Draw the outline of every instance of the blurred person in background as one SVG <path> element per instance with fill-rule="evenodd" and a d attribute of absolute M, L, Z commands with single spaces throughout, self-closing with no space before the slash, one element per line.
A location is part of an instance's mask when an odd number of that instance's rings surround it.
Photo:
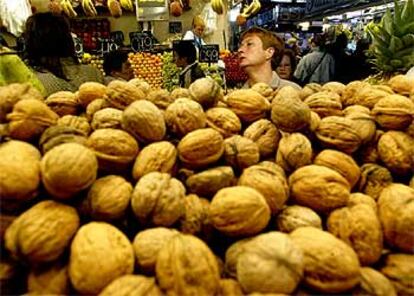
<path fill-rule="evenodd" d="M 290 49 L 286 49 L 283 51 L 283 55 L 281 60 L 278 66 L 277 65 L 276 71 L 280 78 L 287 80 L 295 81 L 293 80 L 295 79 L 293 75 L 297 65 L 297 60 L 296 55 L 294 51 Z"/>
<path fill-rule="evenodd" d="M 266 83 L 274 89 L 280 88 L 289 85 L 300 90 L 300 86 L 293 82 L 283 79 L 277 74 L 276 69 L 279 64 L 282 57 L 284 48 L 285 46 L 283 40 L 274 33 L 258 27 L 253 27 L 243 32 L 240 39 L 241 41 L 238 51 L 240 63 L 240 67 L 245 71 L 248 76 L 248 79 L 243 87 L 244 88 L 248 88 L 259 82 Z"/>
<path fill-rule="evenodd" d="M 112 51 L 105 55 L 103 65 L 104 71 L 106 75 L 104 78 L 105 84 L 109 84 L 111 81 L 116 80 L 128 81 L 134 78 L 133 70 L 130 63 L 128 59 L 128 53 L 124 51 L 116 50 L 118 51 Z"/>
<path fill-rule="evenodd" d="M 183 38 L 183 40 L 189 40 L 193 41 L 194 45 L 198 50 L 200 49 L 202 45 L 206 45 L 206 44 L 202 37 L 204 33 L 205 27 L 206 26 L 204 21 L 202 17 L 197 15 L 193 18 L 192 25 L 192 29 L 186 32 Z"/>
<path fill-rule="evenodd" d="M 294 73 L 295 78 L 300 81 L 301 85 L 305 85 L 312 82 L 321 84 L 325 83 L 334 79 L 335 63 L 334 59 L 331 54 L 328 53 L 325 46 L 325 39 L 323 35 L 315 35 L 311 40 L 311 52 L 304 56 L 300 61 Z"/>
<path fill-rule="evenodd" d="M 206 77 L 197 61 L 197 54 L 196 49 L 192 42 L 188 40 L 186 41 L 183 40 L 173 45 L 173 51 L 174 61 L 176 65 L 182 69 L 179 75 L 180 86 L 185 88 L 189 87 L 191 83 L 200 78 Z"/>
<path fill-rule="evenodd" d="M 345 33 L 342 33 L 337 36 L 330 49 L 330 53 L 333 57 L 335 61 L 335 70 L 333 80 L 341 82 L 346 84 L 352 81 L 353 72 L 355 71 L 351 56 L 346 51 L 348 44 L 348 38 Z"/>
<path fill-rule="evenodd" d="M 58 91 L 70 91 L 75 92 L 82 83 L 92 81 L 102 83 L 104 82 L 102 73 L 96 68 L 90 65 L 81 65 L 76 57 L 73 39 L 71 35 L 69 22 L 68 19 L 61 15 L 55 15 L 49 12 L 45 13 L 36 13 L 29 17 L 26 23 L 26 30 L 24 34 L 26 46 L 27 59 L 30 66 L 34 69 L 35 73 L 45 88 L 47 96 Z"/>

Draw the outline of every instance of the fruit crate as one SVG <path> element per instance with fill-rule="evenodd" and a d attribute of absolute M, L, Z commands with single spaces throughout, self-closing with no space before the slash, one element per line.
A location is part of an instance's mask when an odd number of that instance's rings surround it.
<path fill-rule="evenodd" d="M 163 61 L 162 54 L 160 53 L 138 52 L 140 53 L 129 53 L 129 61 L 133 69 L 135 77 L 142 79 L 149 83 L 153 88 L 161 88 L 163 81 Z"/>
<path fill-rule="evenodd" d="M 99 39 L 101 38 L 105 39 L 110 38 L 110 24 L 109 20 L 105 18 L 93 19 L 73 19 L 71 22 L 71 27 L 73 31 L 78 37 L 82 39 L 83 43 L 83 47 L 84 51 L 91 51 L 98 50 L 99 44 Z"/>
<path fill-rule="evenodd" d="M 226 69 L 225 74 L 226 82 L 229 87 L 234 86 L 238 84 L 244 83 L 248 78 L 246 73 L 240 67 L 239 58 L 238 60 L 237 53 L 231 53 L 227 55 L 222 57 L 223 60 L 225 64 Z"/>

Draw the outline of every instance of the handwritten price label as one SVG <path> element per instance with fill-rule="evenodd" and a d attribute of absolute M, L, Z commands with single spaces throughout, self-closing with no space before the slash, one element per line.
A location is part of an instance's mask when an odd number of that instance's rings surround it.
<path fill-rule="evenodd" d="M 151 37 L 144 33 L 136 32 L 131 32 L 130 35 L 131 49 L 135 52 L 149 51 L 152 50 L 153 46 L 153 40 Z"/>
<path fill-rule="evenodd" d="M 205 45 L 201 46 L 199 54 L 199 61 L 205 63 L 217 63 L 219 59 L 219 45 L 215 44 L 210 44 L 212 45 Z"/>

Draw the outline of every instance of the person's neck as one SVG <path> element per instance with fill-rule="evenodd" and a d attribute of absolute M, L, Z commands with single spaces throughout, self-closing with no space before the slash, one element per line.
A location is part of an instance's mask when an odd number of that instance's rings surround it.
<path fill-rule="evenodd" d="M 271 68 L 266 63 L 262 65 L 247 67 L 245 70 L 249 78 L 247 82 L 248 82 L 249 86 L 252 86 L 257 83 L 262 82 L 266 83 L 270 85 L 271 82 L 273 77 L 273 72 Z"/>

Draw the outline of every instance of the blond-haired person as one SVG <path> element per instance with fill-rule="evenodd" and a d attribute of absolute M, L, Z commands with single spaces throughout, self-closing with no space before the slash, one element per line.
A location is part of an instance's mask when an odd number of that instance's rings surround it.
<path fill-rule="evenodd" d="M 201 46 L 206 44 L 202 37 L 205 29 L 205 23 L 202 17 L 197 15 L 193 18 L 192 25 L 192 29 L 186 32 L 183 38 L 183 40 L 192 40 L 194 44 L 197 49 L 200 49 Z"/>
<path fill-rule="evenodd" d="M 239 49 L 238 50 L 240 61 L 240 65 L 244 70 L 248 76 L 248 79 L 243 87 L 248 88 L 259 82 L 268 83 L 274 90 L 288 85 L 300 90 L 300 86 L 293 82 L 280 78 L 275 70 L 276 69 L 283 54 L 284 48 L 284 41 L 274 33 L 258 27 L 252 27 L 244 32 L 241 36 Z"/>

